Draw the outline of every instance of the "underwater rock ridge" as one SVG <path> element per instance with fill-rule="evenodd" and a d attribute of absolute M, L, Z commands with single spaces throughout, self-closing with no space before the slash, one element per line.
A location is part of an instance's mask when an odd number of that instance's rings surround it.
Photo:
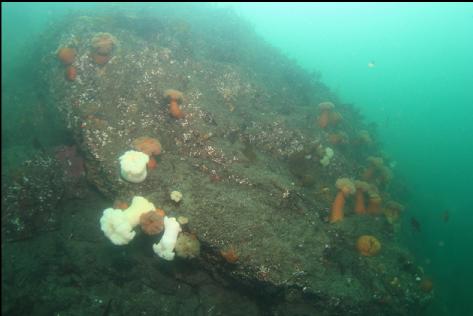
<path fill-rule="evenodd" d="M 44 59 L 43 73 L 48 92 L 71 131 L 83 157 L 84 168 L 74 167 L 70 175 L 85 170 L 88 181 L 110 200 L 130 201 L 137 196 L 143 196 L 170 218 L 186 217 L 181 241 L 172 239 L 179 251 L 193 250 L 169 262 L 178 265 L 193 262 L 203 269 L 271 304 L 266 307 L 269 314 L 294 315 L 298 313 L 342 315 L 402 315 L 428 304 L 429 295 L 419 289 L 416 277 L 421 274 L 419 269 L 407 272 L 400 269 L 398 257 L 410 255 L 395 241 L 396 220 L 388 221 L 384 216 L 384 202 L 398 200 L 392 189 L 397 183 L 387 165 L 381 162 L 381 153 L 375 132 L 360 116 L 352 105 L 345 104 L 321 82 L 308 79 L 309 75 L 247 29 L 234 38 L 243 49 L 228 50 L 219 58 L 225 21 L 210 35 L 198 19 L 178 10 L 158 18 L 160 27 L 144 37 L 129 24 L 137 18 L 133 15 L 107 16 L 111 22 L 106 33 L 99 33 L 104 22 L 100 16 L 88 16 L 86 25 L 77 17 L 71 17 L 67 28 L 60 34 L 49 37 L 56 47 L 74 47 L 74 59 L 71 51 L 64 51 L 57 57 Z M 147 253 L 162 230 L 162 217 L 153 209 L 132 226 L 140 237 L 126 245 L 136 252 Z M 132 149 L 150 158 L 143 160 L 135 182 L 123 176 L 119 158 Z M 77 69 L 75 81 L 64 78 L 64 59 Z M 94 62 L 91 54 L 110 57 L 105 63 Z M 190 27 L 178 26 L 171 17 L 178 17 L 180 22 L 184 16 Z M 373 237 L 356 246 L 359 238 L 366 235 Z M 171 193 L 182 192 L 178 200 L 170 198 Z M 144 258 L 151 263 L 160 259 L 155 256 Z M 122 214 L 120 208 L 112 208 L 113 212 Z M 175 256 L 166 249 L 169 258 Z M 197 252 L 196 239 L 201 245 Z"/>

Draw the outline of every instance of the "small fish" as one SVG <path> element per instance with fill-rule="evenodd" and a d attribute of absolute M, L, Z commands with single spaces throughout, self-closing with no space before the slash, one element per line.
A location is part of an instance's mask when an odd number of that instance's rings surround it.
<path fill-rule="evenodd" d="M 416 219 L 417 218 L 411 217 L 411 225 L 413 229 L 417 232 L 421 232 L 421 226 L 420 222 Z"/>
<path fill-rule="evenodd" d="M 368 64 L 368 68 L 372 68 L 376 67 L 376 65 L 374 61 L 369 61 Z"/>
<path fill-rule="evenodd" d="M 443 220 L 445 223 L 448 222 L 449 218 L 449 212 L 447 209 L 445 212 L 444 210 L 443 216 Z"/>

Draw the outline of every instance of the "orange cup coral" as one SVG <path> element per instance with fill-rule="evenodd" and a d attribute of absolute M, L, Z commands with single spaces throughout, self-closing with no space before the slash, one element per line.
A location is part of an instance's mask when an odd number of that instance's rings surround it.
<path fill-rule="evenodd" d="M 72 64 L 74 61 L 76 56 L 76 52 L 74 48 L 65 47 L 58 49 L 58 58 L 64 63 L 62 64 L 68 65 Z"/>
<path fill-rule="evenodd" d="M 164 221 L 163 217 L 157 210 L 153 210 L 146 213 L 143 213 L 140 217 L 140 224 L 141 228 L 146 234 L 150 235 L 154 235 L 158 234 L 163 231 L 164 227 Z"/>
<path fill-rule="evenodd" d="M 332 102 L 326 101 L 327 102 L 323 102 L 318 105 L 319 112 L 318 121 L 318 125 L 322 128 L 326 128 L 328 125 L 330 121 L 330 114 L 335 106 Z"/>
<path fill-rule="evenodd" d="M 359 237 L 356 243 L 356 247 L 359 253 L 364 256 L 373 256 L 377 254 L 381 249 L 381 243 L 374 236 L 368 235 L 364 235 L 360 237 Z"/>
<path fill-rule="evenodd" d="M 337 222 L 343 220 L 344 216 L 343 210 L 345 202 L 346 196 L 354 193 L 356 189 L 355 190 L 355 186 L 351 180 L 347 178 L 341 178 L 336 181 L 336 186 L 339 190 L 332 205 L 332 211 L 331 209 L 330 219 L 329 219 L 331 223 Z"/>
<path fill-rule="evenodd" d="M 172 117 L 176 119 L 180 119 L 185 117 L 185 113 L 181 110 L 178 104 L 178 102 L 182 101 L 183 96 L 182 92 L 173 89 L 169 89 L 164 92 L 164 97 L 168 99 L 169 103 L 169 112 Z"/>

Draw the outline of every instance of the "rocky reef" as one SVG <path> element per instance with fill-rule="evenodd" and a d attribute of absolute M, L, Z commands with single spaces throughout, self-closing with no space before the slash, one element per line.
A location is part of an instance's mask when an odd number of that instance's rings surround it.
<path fill-rule="evenodd" d="M 117 200 L 130 202 L 134 195 L 144 196 L 169 215 L 187 217 L 186 231 L 201 242 L 200 256 L 190 259 L 178 259 L 154 269 L 160 259 L 151 255 L 151 246 L 156 237 L 143 235 L 125 247 L 126 257 L 101 234 L 98 221 L 105 204 L 90 211 L 90 222 L 80 221 L 81 230 L 100 244 L 100 249 L 124 261 L 109 269 L 121 269 L 124 279 L 128 271 L 119 265 L 133 266 L 133 262 L 139 261 L 144 270 L 131 269 L 128 277 L 147 278 L 175 286 L 172 277 L 199 288 L 199 274 L 211 275 L 214 282 L 250 295 L 240 303 L 246 306 L 245 315 L 400 315 L 415 314 L 425 306 L 431 296 L 418 286 L 424 274 L 398 242 L 396 221 L 383 215 L 383 205 L 390 201 L 404 202 L 400 183 L 388 168 L 389 160 L 382 152 L 373 125 L 366 122 L 355 106 L 343 102 L 313 74 L 309 74 L 256 35 L 253 30 L 233 13 L 221 8 L 163 6 L 152 13 L 127 13 L 119 11 L 105 15 L 84 13 L 68 16 L 67 21 L 57 21 L 44 36 L 39 71 L 49 101 L 61 114 L 84 160 L 86 179 L 106 198 L 110 206 Z M 159 140 L 160 149 L 143 182 L 131 184 L 120 177 L 119 157 L 134 146 L 143 136 Z M 333 223 L 329 220 L 332 204 L 339 192 L 335 184 L 338 178 L 361 179 L 372 185 L 365 195 L 367 205 L 377 197 L 378 207 L 363 215 L 355 212 L 355 195 L 344 195 L 343 218 Z M 376 236 L 377 252 L 357 250 L 357 239 L 364 235 Z M 162 308 L 152 295 L 143 295 L 141 303 L 158 310 Z M 170 198 L 170 192 L 181 191 L 184 197 L 177 203 Z M 168 89 L 180 90 L 181 98 L 169 98 Z M 238 314 L 224 311 L 224 306 L 215 305 L 222 315 Z M 65 72 L 64 58 L 74 70 Z M 176 315 L 185 314 L 174 305 Z M 148 290 L 155 291 L 155 286 L 150 283 Z"/>

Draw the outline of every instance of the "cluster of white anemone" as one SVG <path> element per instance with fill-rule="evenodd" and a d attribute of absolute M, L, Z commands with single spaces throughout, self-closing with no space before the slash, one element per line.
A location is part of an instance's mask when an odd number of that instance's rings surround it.
<path fill-rule="evenodd" d="M 133 150 L 129 150 L 119 157 L 120 165 L 120 173 L 123 178 L 128 181 L 134 183 L 138 183 L 142 182 L 146 179 L 147 173 L 147 164 L 149 161 L 149 156 L 142 152 Z"/>
<path fill-rule="evenodd" d="M 324 168 L 325 167 L 329 165 L 330 161 L 334 155 L 334 151 L 329 147 L 326 147 L 325 150 L 325 154 L 321 160 L 320 161 L 320 162 Z"/>
<path fill-rule="evenodd" d="M 156 209 L 153 203 L 140 196 L 135 196 L 132 201 L 131 206 L 124 210 L 111 208 L 105 209 L 100 220 L 101 228 L 107 238 L 115 245 L 123 245 L 127 244 L 135 237 L 136 233 L 134 229 L 140 222 L 141 215 Z M 129 150 L 119 157 L 120 167 L 120 174 L 123 179 L 132 183 L 139 183 L 144 181 L 147 176 L 147 165 L 150 159 L 148 155 L 140 151 Z M 173 260 L 175 255 L 174 250 L 178 235 L 182 230 L 180 225 L 174 217 L 170 217 L 164 216 L 164 233 L 159 243 L 153 244 L 153 250 L 157 255 L 166 260 Z M 171 193 L 171 199 L 178 203 L 182 198 L 182 194 L 176 190 Z"/>
<path fill-rule="evenodd" d="M 148 212 L 156 209 L 153 203 L 140 196 L 135 196 L 132 201 L 130 207 L 124 210 L 109 208 L 105 209 L 100 220 L 101 228 L 107 238 L 115 245 L 124 245 L 129 243 L 136 235 L 134 228 L 139 224 L 141 215 Z M 178 235 L 182 230 L 180 225 L 174 217 L 170 217 L 164 216 L 164 233 L 159 243 L 153 244 L 153 250 L 157 255 L 166 260 L 173 260 L 175 255 L 174 250 Z"/>

